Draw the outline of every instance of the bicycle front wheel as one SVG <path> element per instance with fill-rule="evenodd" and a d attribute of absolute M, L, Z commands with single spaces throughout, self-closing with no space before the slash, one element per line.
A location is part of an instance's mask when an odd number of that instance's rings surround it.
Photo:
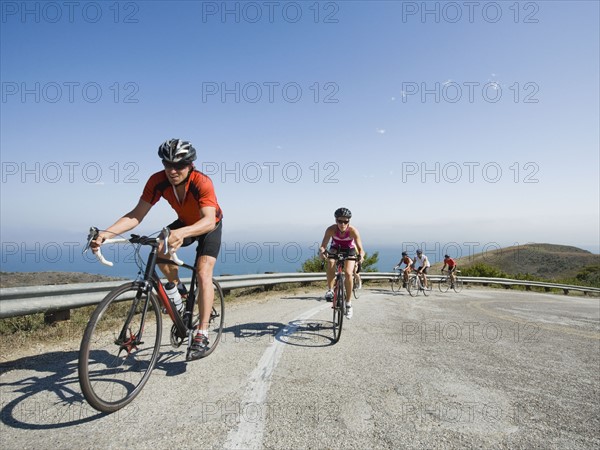
<path fill-rule="evenodd" d="M 339 341 L 341 335 L 344 316 L 345 311 L 345 307 L 343 283 L 341 280 L 337 280 L 336 285 L 334 289 L 334 296 L 332 308 L 333 308 L 333 342 L 336 343 Z"/>
<path fill-rule="evenodd" d="M 162 321 L 159 304 L 154 294 L 146 292 L 142 289 L 140 283 L 128 283 L 117 288 L 109 293 L 98 306 L 89 320 L 82 339 L 79 354 L 78 368 L 80 385 L 84 396 L 91 406 L 100 411 L 110 413 L 116 411 L 130 403 L 139 393 L 149 378 L 158 358 L 161 343 Z"/>
<path fill-rule="evenodd" d="M 402 278 L 399 276 L 394 276 L 391 280 L 391 288 L 392 292 L 398 292 L 401 290 L 402 286 Z"/>
<path fill-rule="evenodd" d="M 417 277 L 410 277 L 407 286 L 408 293 L 413 297 L 417 296 L 419 288 L 419 283 L 417 279 Z"/>
<path fill-rule="evenodd" d="M 463 281 L 460 279 L 456 278 L 454 282 L 454 291 L 457 293 L 461 292 L 463 288 Z"/>
<path fill-rule="evenodd" d="M 448 291 L 450 287 L 450 283 L 448 278 L 446 277 L 444 277 L 439 280 L 438 285 L 440 292 L 444 293 Z"/>

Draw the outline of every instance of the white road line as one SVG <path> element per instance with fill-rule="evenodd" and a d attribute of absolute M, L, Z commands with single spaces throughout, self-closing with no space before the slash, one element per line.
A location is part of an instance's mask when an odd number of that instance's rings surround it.
<path fill-rule="evenodd" d="M 267 348 L 263 354 L 257 366 L 249 376 L 245 393 L 241 400 L 240 411 L 250 410 L 260 412 L 252 417 L 244 417 L 244 414 L 240 414 L 238 426 L 229 432 L 224 448 L 229 449 L 257 449 L 262 448 L 263 437 L 265 422 L 265 408 L 261 407 L 265 403 L 270 386 L 272 376 L 277 365 L 287 344 L 280 339 L 295 332 L 299 326 L 288 325 L 278 332 L 273 342 Z M 300 321 L 308 319 L 331 305 L 327 303 L 309 310 L 293 321 Z"/>

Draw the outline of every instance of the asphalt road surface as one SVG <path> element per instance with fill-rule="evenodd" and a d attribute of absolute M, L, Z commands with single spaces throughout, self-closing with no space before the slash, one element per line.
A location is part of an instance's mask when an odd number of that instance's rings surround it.
<path fill-rule="evenodd" d="M 402 448 L 600 448 L 600 303 L 599 299 L 492 289 L 465 289 L 461 294 L 433 292 L 429 297 L 411 297 L 405 292 L 394 294 L 383 287 L 364 289 L 360 298 L 354 301 L 354 318 L 345 322 L 340 342 L 332 346 L 330 305 L 321 298 L 322 292 L 300 290 L 227 305 L 225 333 L 215 353 L 203 360 L 186 363 L 183 350 L 170 348 L 166 319 L 161 357 L 145 389 L 129 406 L 109 416 L 95 412 L 82 398 L 77 377 L 78 337 L 61 350 L 41 350 L 41 354 L 16 358 L 0 364 L 0 444 L 4 449 L 137 448 L 393 449 Z"/>

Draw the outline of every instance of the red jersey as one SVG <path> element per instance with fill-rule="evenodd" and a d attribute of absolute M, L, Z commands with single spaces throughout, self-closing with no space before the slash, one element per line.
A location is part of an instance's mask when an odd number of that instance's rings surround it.
<path fill-rule="evenodd" d="M 197 170 L 193 170 L 187 180 L 185 187 L 185 193 L 183 199 L 179 200 L 175 192 L 175 187 L 170 183 L 164 170 L 152 175 L 147 182 L 142 193 L 141 199 L 153 205 L 157 203 L 160 198 L 164 197 L 176 212 L 179 220 L 187 226 L 194 224 L 201 219 L 200 209 L 204 207 L 214 207 L 216 210 L 216 224 L 222 219 L 222 211 L 217 201 L 212 181 L 209 177 Z"/>
<path fill-rule="evenodd" d="M 450 268 L 454 267 L 456 264 L 455 260 L 454 260 L 451 258 L 445 258 L 444 260 L 444 264 L 445 264 Z"/>

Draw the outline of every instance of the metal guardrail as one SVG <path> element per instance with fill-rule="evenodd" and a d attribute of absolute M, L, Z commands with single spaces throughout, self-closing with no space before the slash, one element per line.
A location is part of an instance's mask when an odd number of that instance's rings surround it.
<path fill-rule="evenodd" d="M 128 281 L 120 281 L 87 283 L 6 288 L 0 289 L 0 318 L 4 318 L 20 316 L 43 312 L 63 311 L 91 305 L 99 303 L 111 289 Z M 327 280 L 324 273 L 275 273 L 273 274 L 257 274 L 224 276 L 214 277 L 225 291 L 244 288 L 259 287 L 269 288 L 276 284 L 297 283 L 309 283 Z M 465 283 L 484 284 L 482 285 L 497 284 L 509 288 L 513 286 L 525 286 L 528 290 L 532 287 L 541 287 L 548 291 L 552 289 L 562 289 L 565 296 L 571 291 L 580 291 L 587 295 L 589 293 L 600 294 L 600 288 L 557 284 L 541 282 L 496 278 L 464 277 L 460 277 Z M 397 274 L 390 272 L 378 272 L 370 273 L 361 273 L 362 280 L 389 280 Z M 434 282 L 439 280 L 442 276 L 432 274 L 427 277 Z M 189 283 L 190 278 L 182 280 Z"/>

